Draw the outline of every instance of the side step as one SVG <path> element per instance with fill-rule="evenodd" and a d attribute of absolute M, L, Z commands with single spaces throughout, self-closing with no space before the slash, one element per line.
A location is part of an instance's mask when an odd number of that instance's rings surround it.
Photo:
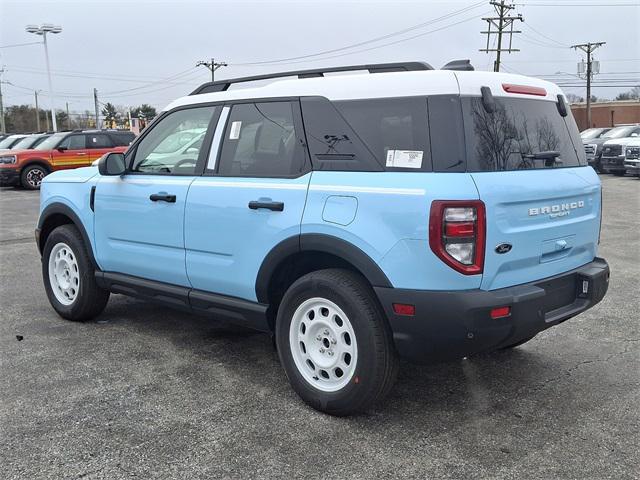
<path fill-rule="evenodd" d="M 266 314 L 268 305 L 228 296 L 211 293 L 194 289 L 112 272 L 95 271 L 95 276 L 98 286 L 114 293 L 140 298 L 189 312 L 211 316 L 242 326 L 265 332 L 270 332 Z"/>

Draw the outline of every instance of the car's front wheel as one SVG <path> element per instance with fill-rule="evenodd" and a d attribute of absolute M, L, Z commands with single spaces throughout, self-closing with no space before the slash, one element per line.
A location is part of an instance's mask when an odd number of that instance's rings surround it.
<path fill-rule="evenodd" d="M 318 410 L 334 415 L 349 415 L 365 411 L 384 397 L 394 383 L 397 372 L 397 359 L 388 325 L 371 288 L 361 276 L 347 270 L 331 269 L 313 272 L 301 277 L 288 289 L 279 308 L 276 329 L 276 341 L 281 362 L 293 388 L 306 403 Z"/>
<path fill-rule="evenodd" d="M 95 271 L 86 249 L 91 247 L 85 246 L 80 234 L 74 225 L 63 225 L 54 229 L 47 238 L 43 251 L 42 270 L 44 284 L 49 301 L 58 314 L 62 317 L 69 320 L 80 321 L 91 319 L 103 311 L 109 298 L 109 292 L 99 288 L 95 281 Z"/>
<path fill-rule="evenodd" d="M 25 189 L 36 190 L 40 188 L 43 179 L 49 172 L 44 166 L 36 164 L 37 165 L 29 165 L 23 169 L 20 176 L 21 184 Z"/>

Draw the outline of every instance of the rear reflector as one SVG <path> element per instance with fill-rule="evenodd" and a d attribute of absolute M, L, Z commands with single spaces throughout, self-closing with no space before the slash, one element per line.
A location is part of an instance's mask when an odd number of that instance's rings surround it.
<path fill-rule="evenodd" d="M 502 84 L 503 89 L 508 93 L 519 94 L 532 95 L 541 96 L 545 96 L 548 94 L 544 88 L 524 85 L 508 84 Z"/>
<path fill-rule="evenodd" d="M 501 307 L 495 308 L 491 310 L 490 315 L 492 319 L 497 319 L 507 317 L 511 315 L 511 307 L 507 306 L 503 307 Z"/>
<path fill-rule="evenodd" d="M 393 303 L 393 310 L 395 314 L 399 315 L 410 316 L 414 316 L 415 314 L 415 306 L 413 305 L 407 304 Z"/>

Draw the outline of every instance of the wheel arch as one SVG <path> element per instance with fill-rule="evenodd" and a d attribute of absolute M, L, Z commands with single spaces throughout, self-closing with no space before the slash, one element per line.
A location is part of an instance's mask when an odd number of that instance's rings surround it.
<path fill-rule="evenodd" d="M 37 244 L 40 254 L 42 255 L 45 243 L 48 237 L 53 230 L 59 226 L 67 224 L 71 224 L 75 226 L 81 234 L 83 241 L 87 247 L 87 251 L 94 268 L 99 269 L 95 259 L 92 244 L 84 226 L 78 215 L 69 206 L 62 203 L 57 202 L 49 205 L 42 211 L 37 224 L 36 237 Z"/>
<path fill-rule="evenodd" d="M 37 158 L 33 158 L 28 160 L 24 162 L 24 164 L 20 166 L 20 174 L 25 169 L 29 167 L 34 165 L 38 165 L 43 167 L 50 173 L 53 171 L 50 163 L 44 159 Z"/>
<path fill-rule="evenodd" d="M 255 288 L 258 302 L 270 305 L 269 323 L 273 326 L 278 305 L 287 288 L 296 280 L 306 274 L 319 269 L 330 268 L 344 268 L 358 273 L 364 277 L 372 287 L 393 287 L 386 275 L 370 256 L 356 246 L 349 242 L 334 236 L 322 234 L 301 234 L 303 235 L 288 238 L 275 246 L 264 259 L 257 276 Z"/>

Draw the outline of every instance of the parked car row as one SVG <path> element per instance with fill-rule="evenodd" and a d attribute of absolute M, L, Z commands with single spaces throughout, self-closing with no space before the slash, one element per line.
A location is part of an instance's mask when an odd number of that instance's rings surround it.
<path fill-rule="evenodd" d="M 640 176 L 640 123 L 630 125 L 622 125 L 611 128 L 592 128 L 582 131 L 581 136 L 588 162 L 598 173 L 610 173 L 620 176 L 627 174 Z"/>
<path fill-rule="evenodd" d="M 133 132 L 116 130 L 75 130 L 55 133 L 23 134 L 10 135 L 0 141 L 0 186 L 21 186 L 27 189 L 39 189 L 43 178 L 52 171 L 87 166 L 105 154 L 114 151 L 123 153 L 135 138 Z"/>

